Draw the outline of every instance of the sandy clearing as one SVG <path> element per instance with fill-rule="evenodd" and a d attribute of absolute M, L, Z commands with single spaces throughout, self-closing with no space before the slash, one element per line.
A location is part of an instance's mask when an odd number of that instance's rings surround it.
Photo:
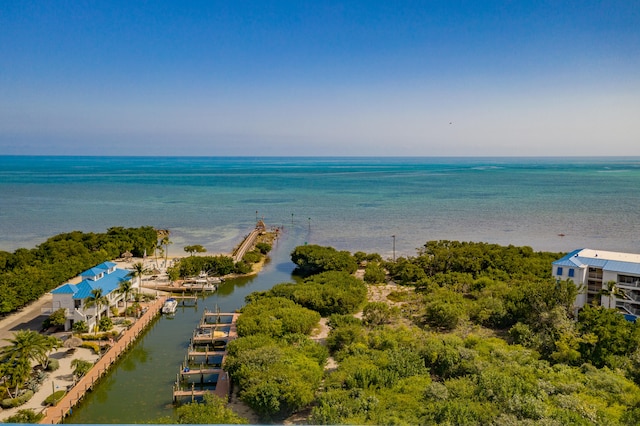
<path fill-rule="evenodd" d="M 73 369 L 70 363 L 75 359 L 82 359 L 93 363 L 98 359 L 98 355 L 91 350 L 86 348 L 75 348 L 74 354 L 67 354 L 68 348 L 61 348 L 50 353 L 50 358 L 58 359 L 60 366 L 56 371 L 47 373 L 47 377 L 39 389 L 27 403 L 19 407 L 8 409 L 0 410 L 0 420 L 3 420 L 15 414 L 20 410 L 27 409 L 32 409 L 37 413 L 42 412 L 45 408 L 41 403 L 55 391 L 67 389 L 67 387 L 73 385 L 74 381 Z"/>

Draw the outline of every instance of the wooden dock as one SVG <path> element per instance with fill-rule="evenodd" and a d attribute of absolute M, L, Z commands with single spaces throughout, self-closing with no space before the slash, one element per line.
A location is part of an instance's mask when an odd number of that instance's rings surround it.
<path fill-rule="evenodd" d="M 176 381 L 173 387 L 173 403 L 188 397 L 192 401 L 207 394 L 214 394 L 225 399 L 229 398 L 230 386 L 228 373 L 221 368 L 224 363 L 227 351 L 227 343 L 237 337 L 236 323 L 239 313 L 223 313 L 205 310 L 199 326 L 194 332 L 184 362 L 176 376 Z M 204 380 L 207 376 L 211 377 L 215 376 L 215 382 L 212 387 L 209 381 Z M 204 358 L 204 362 L 196 362 L 196 358 Z M 199 383 L 190 381 L 199 377 Z M 211 365 L 212 361 L 216 367 Z M 206 334 L 201 332 L 206 330 Z"/>
<path fill-rule="evenodd" d="M 179 296 L 177 295 L 172 295 L 171 297 L 177 301 L 178 301 L 179 306 L 197 306 L 198 302 L 198 296 L 196 295 L 184 295 L 184 294 Z"/>
<path fill-rule="evenodd" d="M 217 350 L 214 345 L 209 346 L 208 344 L 205 345 L 204 350 L 201 350 L 202 346 L 195 346 L 191 344 L 188 349 L 187 354 L 188 357 L 216 356 L 221 354 L 221 351 Z"/>
<path fill-rule="evenodd" d="M 160 291 L 172 293 L 191 293 L 195 294 L 200 293 L 209 293 L 217 291 L 218 284 L 206 285 L 200 285 L 186 286 L 178 284 L 177 285 L 171 284 L 157 284 L 155 285 L 146 285 L 145 287 Z"/>
<path fill-rule="evenodd" d="M 220 368 L 202 368 L 198 369 L 191 369 L 184 371 L 184 370 L 179 374 L 182 376 L 204 375 L 213 374 L 219 374 L 224 372 L 225 371 Z"/>
<path fill-rule="evenodd" d="M 118 357 L 128 349 L 136 340 L 139 335 L 160 312 L 166 298 L 162 297 L 157 299 L 148 306 L 147 310 L 110 348 L 94 365 L 55 406 L 47 408 L 45 416 L 40 422 L 40 424 L 56 424 L 61 423 L 66 416 L 70 413 L 72 408 L 81 401 L 85 394 L 92 389 L 103 375 L 107 373 L 110 367 L 117 361 Z"/>

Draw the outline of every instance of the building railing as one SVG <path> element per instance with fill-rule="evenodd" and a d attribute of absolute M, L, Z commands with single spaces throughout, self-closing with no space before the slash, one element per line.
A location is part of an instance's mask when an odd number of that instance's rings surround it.
<path fill-rule="evenodd" d="M 640 316 L 640 310 L 637 306 L 627 302 L 621 301 L 616 302 L 616 307 L 625 309 L 626 310 L 630 313 L 636 315 L 636 316 Z"/>
<path fill-rule="evenodd" d="M 64 309 L 65 315 L 66 316 L 70 315 L 69 314 L 69 312 L 68 308 L 56 308 L 50 307 L 52 308 L 41 308 L 41 314 L 44 315 L 50 315 L 60 309 Z"/>
<path fill-rule="evenodd" d="M 628 299 L 638 302 L 640 302 L 640 294 L 637 293 L 633 291 L 627 291 L 621 290 L 621 293 Z"/>
<path fill-rule="evenodd" d="M 628 282 L 619 282 L 616 284 L 620 287 L 627 287 L 636 288 L 640 288 L 640 281 L 635 281 L 630 283 Z"/>

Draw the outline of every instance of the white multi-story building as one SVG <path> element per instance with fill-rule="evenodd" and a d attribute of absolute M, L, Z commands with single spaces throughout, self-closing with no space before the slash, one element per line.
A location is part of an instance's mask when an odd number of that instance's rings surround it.
<path fill-rule="evenodd" d="M 87 300 L 92 294 L 92 290 L 100 288 L 108 303 L 100 307 L 100 318 L 109 309 L 124 299 L 124 294 L 117 291 L 121 282 L 130 280 L 130 271 L 123 269 L 118 269 L 116 264 L 111 262 L 105 262 L 80 274 L 81 281 L 77 284 L 67 283 L 62 285 L 51 292 L 53 296 L 52 311 L 65 308 L 66 316 L 65 330 L 70 330 L 75 322 L 82 321 L 86 322 L 90 330 L 95 326 L 98 313 L 96 306 L 86 307 Z"/>
<path fill-rule="evenodd" d="M 587 304 L 596 303 L 609 308 L 616 308 L 633 320 L 640 315 L 640 254 L 624 253 L 587 249 L 578 249 L 552 263 L 552 273 L 554 278 L 562 280 L 571 279 L 581 290 L 575 301 L 575 307 L 580 308 Z"/>

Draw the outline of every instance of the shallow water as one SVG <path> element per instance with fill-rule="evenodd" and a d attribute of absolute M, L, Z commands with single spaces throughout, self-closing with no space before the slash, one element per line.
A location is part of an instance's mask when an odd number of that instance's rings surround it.
<path fill-rule="evenodd" d="M 289 254 L 297 244 L 303 244 L 306 236 L 305 232 L 286 233 L 274 246 L 270 261 L 259 275 L 225 282 L 216 293 L 198 301 L 198 307 L 179 307 L 174 317 L 160 316 L 135 344 L 114 366 L 93 391 L 89 393 L 80 405 L 73 409 L 72 415 L 66 418 L 65 423 L 133 423 L 150 422 L 162 416 L 171 415 L 173 411 L 172 396 L 172 386 L 186 354 L 191 334 L 199 323 L 205 308 L 214 309 L 217 304 L 223 312 L 233 311 L 243 306 L 245 297 L 252 292 L 267 290 L 277 283 L 293 281 L 291 274 L 295 265 L 290 261 Z"/>
<path fill-rule="evenodd" d="M 170 251 L 181 253 L 185 244 L 201 244 L 211 252 L 228 252 L 253 226 L 257 218 L 263 218 L 269 224 L 311 231 L 308 241 L 353 251 L 378 252 L 387 258 L 392 256 L 392 235 L 396 236 L 397 255 L 414 255 L 415 249 L 431 239 L 449 239 L 533 246 L 537 250 L 568 251 L 581 247 L 640 252 L 640 236 L 632 231 L 640 216 L 640 158 L 243 158 L 51 157 L 4 157 L 0 158 L 0 249 L 31 248 L 54 234 L 74 230 L 103 232 L 110 227 L 147 225 L 172 230 Z"/>
<path fill-rule="evenodd" d="M 392 258 L 394 241 L 397 256 L 415 255 L 415 250 L 430 239 L 446 239 L 532 246 L 536 250 L 567 251 L 583 247 L 640 253 L 640 235 L 634 232 L 640 217 L 640 158 L 250 158 L 0 157 L 0 249 L 12 251 L 20 247 L 31 248 L 57 233 L 73 231 L 103 232 L 110 227 L 148 225 L 172 231 L 170 254 L 181 253 L 184 245 L 201 244 L 211 252 L 229 252 L 253 227 L 257 218 L 264 218 L 268 226 L 282 226 L 285 231 L 264 271 L 256 277 L 226 283 L 219 292 L 201 301 L 197 308 L 180 308 L 174 319 L 160 317 L 67 421 L 73 423 L 124 423 L 147 422 L 172 413 L 171 387 L 187 349 L 189 337 L 206 307 L 233 310 L 241 306 L 246 295 L 291 279 L 290 251 L 297 245 L 309 242 L 354 251 L 376 252 Z"/>

